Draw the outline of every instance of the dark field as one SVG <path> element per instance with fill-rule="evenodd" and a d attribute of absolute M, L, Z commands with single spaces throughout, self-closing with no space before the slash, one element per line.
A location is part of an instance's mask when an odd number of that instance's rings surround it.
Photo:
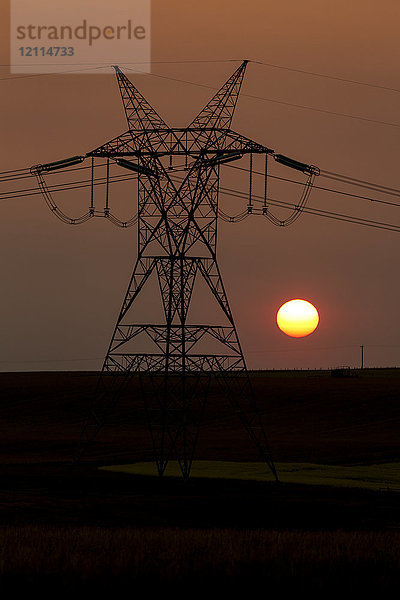
<path fill-rule="evenodd" d="M 261 530 L 249 531 L 219 529 L 134 529 L 74 528 L 66 529 L 50 527 L 46 529 L 30 526 L 23 529 L 8 528 L 1 532 L 1 541 L 8 558 L 0 567 L 3 583 L 3 590 L 14 594 L 20 592 L 31 594 L 33 589 L 39 588 L 57 598 L 74 592 L 101 595 L 108 593 L 112 598 L 125 596 L 127 591 L 137 595 L 174 587 L 186 592 L 189 597 L 218 592 L 223 594 L 241 591 L 248 597 L 261 593 L 326 593 L 357 593 L 371 594 L 385 593 L 389 596 L 398 590 L 398 572 L 400 564 L 400 533 L 303 532 L 299 531 L 282 532 Z"/>
<path fill-rule="evenodd" d="M 47 591 L 89 586 L 91 590 L 122 590 L 134 583 L 173 585 L 186 583 L 207 584 L 217 579 L 221 585 L 247 585 L 259 581 L 277 590 L 394 590 L 399 588 L 400 493 L 312 485 L 214 479 L 164 479 L 98 470 L 97 466 L 151 460 L 151 447 L 141 404 L 133 384 L 130 397 L 123 400 L 117 413 L 80 464 L 69 466 L 97 377 L 91 373 L 0 373 L 1 484 L 0 499 L 0 571 L 3 590 L 29 589 L 38 585 Z M 354 377 L 333 379 L 328 372 L 278 372 L 251 374 L 275 460 L 279 462 L 307 462 L 335 465 L 359 465 L 400 461 L 400 370 L 365 370 Z M 210 397 L 196 457 L 203 460 L 255 461 L 259 458 L 224 400 L 215 393 Z"/>
<path fill-rule="evenodd" d="M 333 378 L 329 372 L 320 371 L 256 372 L 252 374 L 253 384 L 275 461 L 323 463 L 328 464 L 359 464 L 395 461 L 400 457 L 400 368 L 357 371 L 355 377 Z M 97 378 L 97 373 L 0 373 L 1 401 L 0 405 L 1 463 L 64 461 L 70 460 L 80 433 L 82 422 L 87 413 Z M 151 445 L 141 401 L 134 382 L 130 394 L 120 405 L 111 424 L 105 428 L 87 455 L 87 460 L 101 463 L 130 462 L 152 459 Z M 258 455 L 227 401 L 216 392 L 209 397 L 196 458 L 208 460 L 259 460 Z"/>

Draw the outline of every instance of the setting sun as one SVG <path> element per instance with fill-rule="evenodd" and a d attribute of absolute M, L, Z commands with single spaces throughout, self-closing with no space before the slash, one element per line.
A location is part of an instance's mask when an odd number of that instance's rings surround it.
<path fill-rule="evenodd" d="M 288 336 L 295 337 L 304 337 L 312 333 L 317 328 L 319 321 L 319 315 L 317 310 L 310 302 L 300 299 L 294 299 L 283 304 L 278 311 L 276 319 L 279 329 Z"/>

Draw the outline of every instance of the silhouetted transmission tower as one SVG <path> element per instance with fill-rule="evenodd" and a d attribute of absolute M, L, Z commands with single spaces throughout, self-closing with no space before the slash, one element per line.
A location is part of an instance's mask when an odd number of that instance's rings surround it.
<path fill-rule="evenodd" d="M 162 475 L 170 458 L 178 459 L 184 478 L 189 476 L 202 417 L 211 383 L 218 382 L 270 470 L 277 476 L 250 382 L 243 354 L 217 262 L 217 226 L 220 165 L 250 154 L 250 165 L 254 154 L 270 155 L 279 162 L 309 174 L 308 191 L 316 169 L 283 156 L 230 129 L 247 64 L 245 60 L 188 126 L 183 128 L 170 128 L 150 105 L 118 67 L 114 67 L 128 124 L 128 131 L 85 155 L 92 158 L 92 191 L 93 187 L 93 161 L 98 157 L 107 159 L 107 199 L 110 160 L 135 173 L 138 180 L 138 254 L 132 275 L 105 359 L 90 415 L 84 425 L 80 447 L 80 453 L 97 434 L 134 375 L 140 380 L 158 471 Z M 136 309 L 138 299 L 144 295 L 151 277 L 158 280 L 163 317 L 148 323 L 142 323 Z M 191 307 L 196 279 L 202 279 L 214 299 L 216 324 L 204 324 Z M 57 211 L 43 179 L 44 172 L 81 162 L 85 156 L 32 168 L 51 209 Z M 96 215 L 93 200 L 89 212 L 73 222 L 78 223 Z M 248 213 L 252 211 L 251 194 L 251 169 Z M 266 196 L 262 214 L 268 215 Z M 106 203 L 105 216 L 112 217 Z"/>

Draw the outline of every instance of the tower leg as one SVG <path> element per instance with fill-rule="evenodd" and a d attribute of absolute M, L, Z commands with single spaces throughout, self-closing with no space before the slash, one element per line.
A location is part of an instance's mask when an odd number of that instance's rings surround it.
<path fill-rule="evenodd" d="M 238 416 L 267 466 L 277 480 L 275 467 L 272 459 L 227 298 L 216 261 L 211 258 L 189 257 L 154 257 L 138 259 L 120 313 L 98 383 L 91 411 L 82 431 L 80 453 L 95 436 L 108 418 L 133 377 L 138 377 L 159 476 L 163 474 L 169 461 L 175 458 L 178 462 L 184 479 L 189 477 L 210 386 L 215 382 Z M 220 326 L 189 323 L 188 314 L 194 283 L 197 275 L 205 280 L 226 323 Z M 131 310 L 135 313 L 134 302 L 152 273 L 157 277 L 165 320 L 159 324 L 135 324 L 130 321 Z M 140 335 L 154 344 L 155 352 L 144 352 L 139 341 Z M 213 341 L 219 350 L 212 354 L 201 351 L 200 341 L 205 341 L 207 346 Z M 134 350 L 130 345 L 137 342 Z"/>

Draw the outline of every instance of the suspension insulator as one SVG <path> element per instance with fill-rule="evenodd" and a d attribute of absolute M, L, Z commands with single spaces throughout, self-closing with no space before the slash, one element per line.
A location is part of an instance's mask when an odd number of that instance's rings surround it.
<path fill-rule="evenodd" d="M 156 173 L 150 169 L 139 165 L 137 164 L 122 158 L 116 160 L 117 164 L 122 167 L 134 172 L 143 174 L 149 176 L 155 177 Z"/>
<path fill-rule="evenodd" d="M 219 154 L 212 158 L 203 160 L 200 166 L 211 166 L 225 163 L 240 159 L 243 155 L 243 152 L 239 151 L 226 151 Z"/>
<path fill-rule="evenodd" d="M 302 172 L 315 175 L 319 175 L 320 171 L 319 168 L 312 165 L 308 165 L 280 154 L 274 154 L 274 158 L 277 162 L 294 169 Z"/>
<path fill-rule="evenodd" d="M 84 161 L 86 157 L 84 156 L 75 156 L 70 158 L 58 161 L 45 164 L 37 165 L 31 168 L 31 172 L 40 172 L 44 171 L 47 172 L 60 169 L 66 168 L 80 163 Z"/>

